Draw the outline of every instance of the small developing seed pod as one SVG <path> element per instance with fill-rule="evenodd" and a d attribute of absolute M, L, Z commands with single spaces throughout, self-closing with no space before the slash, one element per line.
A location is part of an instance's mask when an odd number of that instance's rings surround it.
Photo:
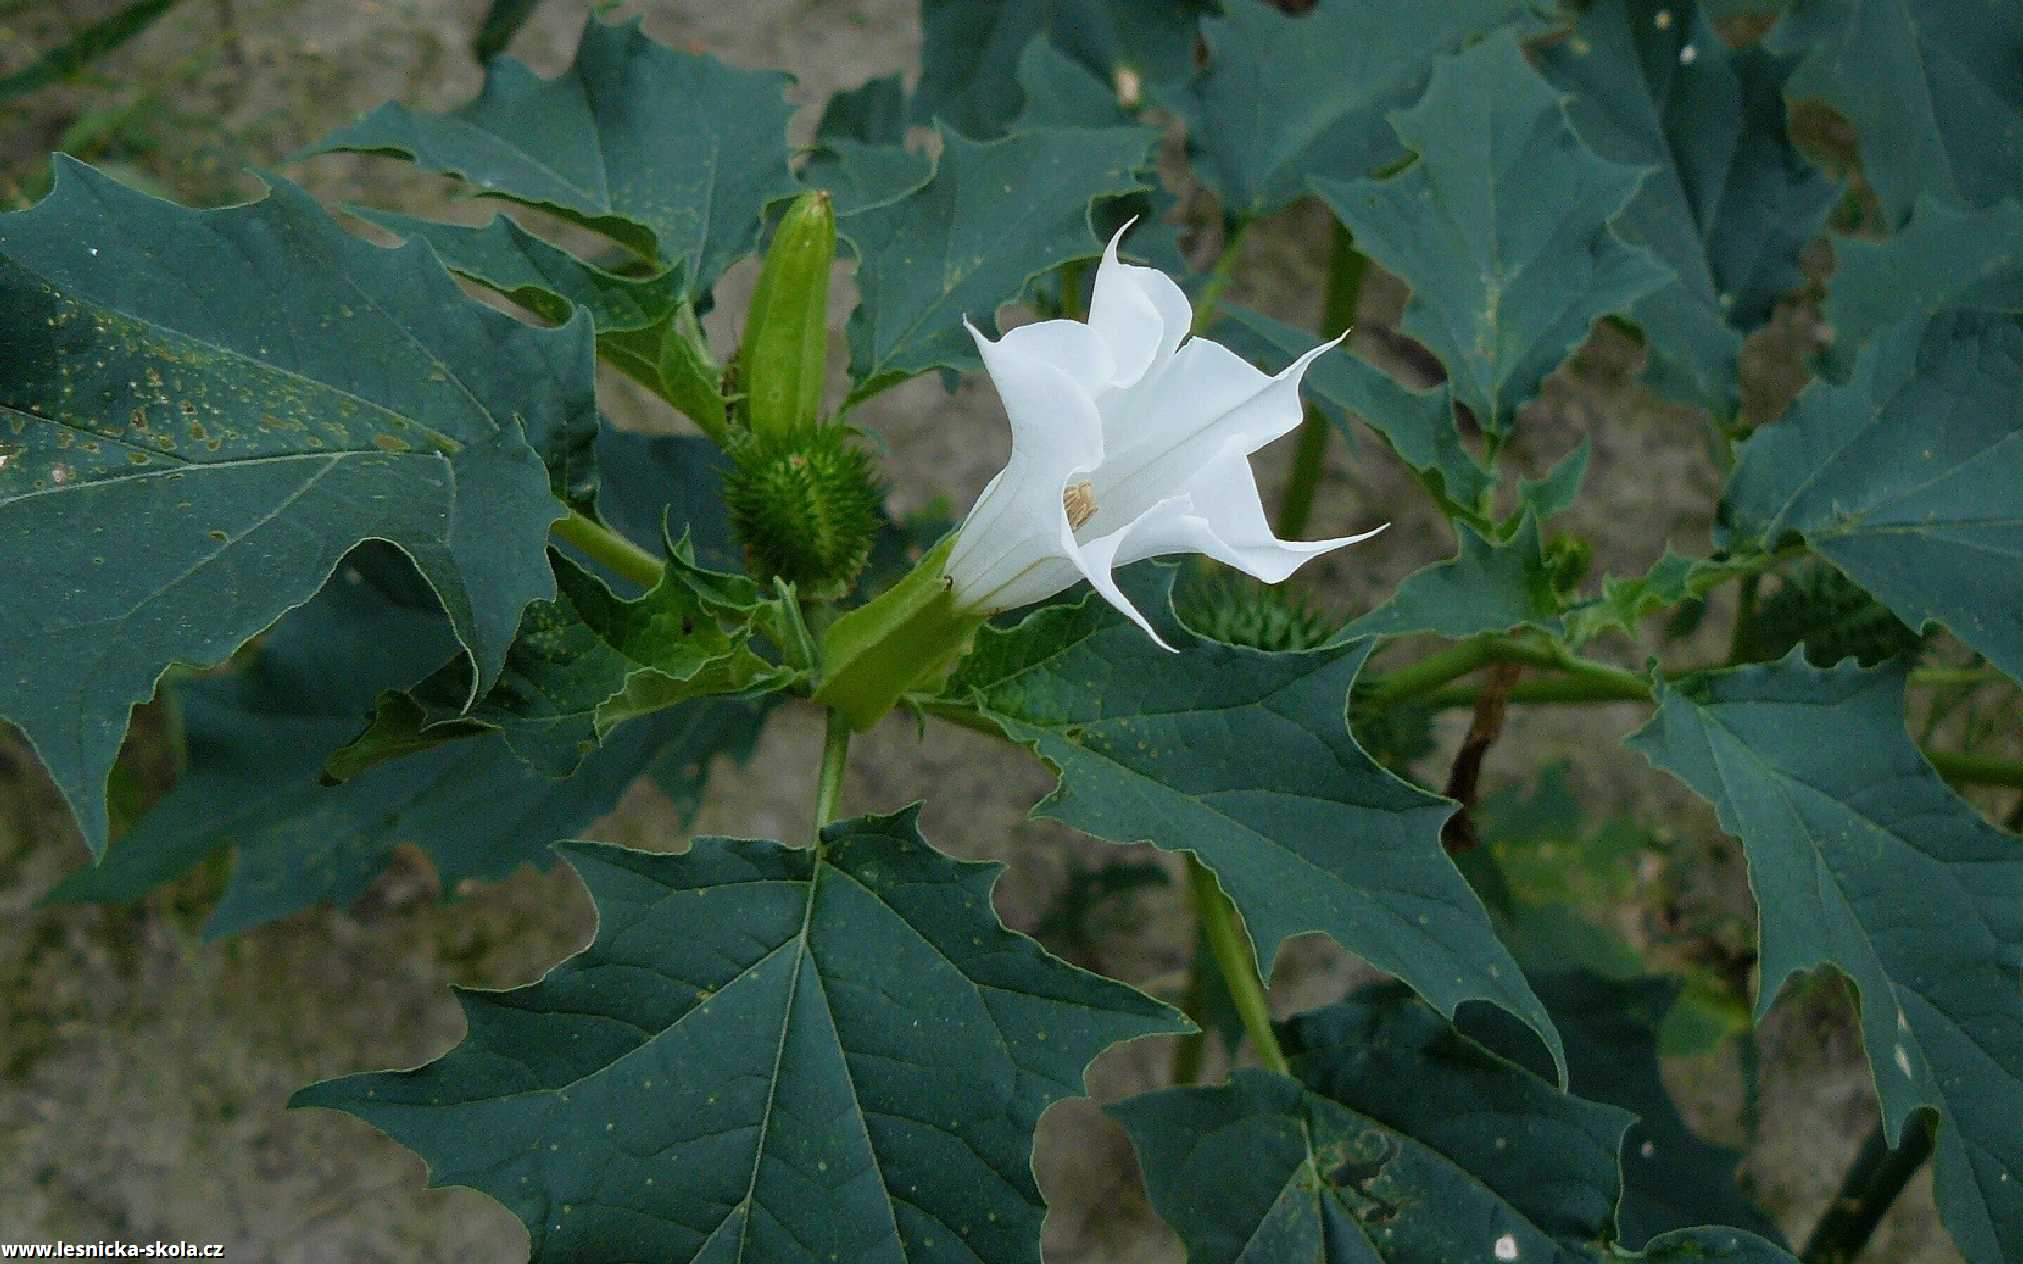
<path fill-rule="evenodd" d="M 1310 603 L 1306 595 L 1293 587 L 1266 585 L 1246 577 L 1221 572 L 1212 576 L 1191 575 L 1183 581 L 1176 595 L 1176 610 L 1183 623 L 1198 634 L 1221 642 L 1274 652 L 1299 651 L 1316 647 L 1329 640 L 1339 625 Z"/>
<path fill-rule="evenodd" d="M 746 392 L 745 415 L 753 437 L 778 444 L 801 430 L 813 429 L 819 412 L 826 365 L 828 288 L 836 241 L 835 215 L 828 193 L 818 190 L 801 195 L 785 212 L 766 256 L 747 319 L 740 354 Z"/>
<path fill-rule="evenodd" d="M 785 442 L 771 442 L 754 433 L 742 437 L 731 449 L 734 466 L 725 483 L 725 497 L 733 527 L 744 547 L 752 575 L 763 581 L 778 577 L 792 582 L 806 595 L 817 598 L 837 598 L 848 592 L 867 560 L 879 525 L 883 492 L 868 456 L 853 443 L 854 433 L 845 426 L 810 428 Z"/>

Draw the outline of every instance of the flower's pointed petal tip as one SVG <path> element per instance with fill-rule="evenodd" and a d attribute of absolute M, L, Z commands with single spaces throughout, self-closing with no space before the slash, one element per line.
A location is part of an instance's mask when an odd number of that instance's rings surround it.
<path fill-rule="evenodd" d="M 992 341 L 976 327 L 965 313 L 961 317 L 961 323 L 980 347 Z"/>
<path fill-rule="evenodd" d="M 1276 377 L 1280 380 L 1288 379 L 1297 380 L 1302 378 L 1309 367 L 1322 356 L 1340 346 L 1349 334 L 1346 330 L 1342 334 L 1310 349 L 1289 365 Z"/>
<path fill-rule="evenodd" d="M 1114 593 L 1107 592 L 1101 593 L 1115 607 L 1135 624 L 1161 649 L 1169 653 L 1178 654 L 1178 650 L 1163 638 L 1144 614 L 1119 591 Z"/>
<path fill-rule="evenodd" d="M 1375 528 L 1349 536 L 1313 541 L 1296 541 L 1276 540 L 1277 544 L 1286 549 L 1304 552 L 1308 555 L 1304 560 L 1309 560 L 1340 548 L 1366 541 L 1383 532 L 1392 524 L 1386 523 Z"/>
<path fill-rule="evenodd" d="M 1118 261 L 1118 249 L 1122 239 L 1136 223 L 1141 216 L 1134 215 L 1113 233 L 1106 246 L 1104 260 L 1106 264 L 1114 266 Z"/>
<path fill-rule="evenodd" d="M 1136 624 L 1161 649 L 1169 653 L 1180 653 L 1177 649 L 1166 641 L 1142 612 L 1119 592 L 1112 602 Z"/>

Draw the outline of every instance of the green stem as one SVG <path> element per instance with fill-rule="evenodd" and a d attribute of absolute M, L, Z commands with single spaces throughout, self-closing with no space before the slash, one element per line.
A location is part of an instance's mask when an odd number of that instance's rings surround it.
<path fill-rule="evenodd" d="M 1430 692 L 1480 668 L 1490 661 L 1491 638 L 1477 637 L 1437 652 L 1413 664 L 1368 681 L 1360 690 L 1359 704 L 1371 709 L 1382 709 Z"/>
<path fill-rule="evenodd" d="M 1751 634 L 1757 596 L 1761 581 L 1761 572 L 1753 572 L 1744 576 L 1738 590 L 1737 608 L 1731 634 L 1729 660 L 1730 664 L 1739 664 L 1747 660 L 1752 641 Z"/>
<path fill-rule="evenodd" d="M 822 828 L 836 817 L 840 799 L 852 727 L 843 712 L 828 708 L 824 746 L 819 769 L 814 810 L 814 822 L 818 840 Z"/>
<path fill-rule="evenodd" d="M 1200 946 L 1196 947 L 1196 967 L 1190 971 L 1187 987 L 1179 1008 L 1197 1025 L 1197 1030 L 1180 1037 L 1175 1046 L 1170 1081 L 1173 1086 L 1191 1085 L 1198 1080 L 1205 1057 L 1208 1039 L 1205 1021 L 1208 999 L 1205 978 L 1199 966 Z"/>
<path fill-rule="evenodd" d="M 962 728 L 1001 737 L 1006 736 L 1000 727 L 969 704 L 916 695 L 907 695 L 906 705 L 917 707 L 919 712 Z"/>
<path fill-rule="evenodd" d="M 1907 1129 L 1902 1149 L 1890 1150 L 1883 1123 L 1878 1123 L 1864 1142 L 1832 1203 L 1827 1207 L 1801 1254 L 1802 1264 L 1848 1264 L 1860 1255 L 1885 1213 L 1915 1173 L 1932 1154 L 1936 1134 L 1929 1115 L 1918 1114 Z"/>
<path fill-rule="evenodd" d="M 1984 755 L 1922 748 L 1922 752 L 1938 773 L 1950 783 L 1965 785 L 1987 785 L 2023 789 L 2023 765 Z"/>
<path fill-rule="evenodd" d="M 1996 669 L 1983 667 L 1971 668 L 1930 668 L 1913 670 L 1909 681 L 1913 686 L 1934 688 L 1969 687 L 2006 680 L 2006 676 Z"/>
<path fill-rule="evenodd" d="M 1276 533 L 1283 538 L 1296 539 L 1304 535 L 1324 469 L 1331 424 L 1316 406 L 1307 404 L 1299 431 L 1291 473 L 1282 504 Z M 1338 221 L 1332 221 L 1331 252 L 1319 328 L 1322 338 L 1345 333 L 1355 321 L 1368 260 L 1355 248 L 1350 231 Z"/>
<path fill-rule="evenodd" d="M 1074 260 L 1062 266 L 1060 274 L 1060 301 L 1061 315 L 1066 319 L 1086 321 L 1088 314 L 1084 295 L 1090 264 L 1089 260 Z"/>
<path fill-rule="evenodd" d="M 1509 690 L 1507 701 L 1513 704 L 1556 705 L 1604 704 L 1615 702 L 1649 702 L 1651 693 L 1639 681 L 1633 689 L 1610 680 L 1570 676 L 1522 681 Z M 1457 686 L 1437 690 L 1419 697 L 1420 706 L 1438 710 L 1474 707 L 1483 690 L 1478 686 Z"/>
<path fill-rule="evenodd" d="M 1329 438 L 1332 425 L 1317 407 L 1308 402 L 1298 431 L 1291 470 L 1281 503 L 1276 532 L 1281 539 L 1303 539 L 1324 470 Z"/>
<path fill-rule="evenodd" d="M 1222 294 L 1232 279 L 1241 244 L 1250 226 L 1250 221 L 1244 218 L 1227 228 L 1223 245 L 1195 307 L 1191 332 L 1198 334 L 1203 332 L 1212 324 L 1216 307 Z"/>
<path fill-rule="evenodd" d="M 665 569 L 663 562 L 628 539 L 572 508 L 566 517 L 552 524 L 551 533 L 614 572 L 647 588 L 651 588 L 658 583 Z"/>
<path fill-rule="evenodd" d="M 1246 933 L 1238 927 L 1234 908 L 1222 892 L 1213 874 L 1190 854 L 1187 864 L 1190 888 L 1197 916 L 1206 934 L 1245 1029 L 1263 1065 L 1276 1073 L 1290 1075 L 1290 1066 L 1273 1032 L 1264 986 Z"/>

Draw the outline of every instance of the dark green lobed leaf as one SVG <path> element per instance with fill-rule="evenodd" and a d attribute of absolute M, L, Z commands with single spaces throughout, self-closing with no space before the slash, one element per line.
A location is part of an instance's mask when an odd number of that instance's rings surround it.
<path fill-rule="evenodd" d="M 588 321 L 542 332 L 466 300 L 422 246 L 388 252 L 344 233 L 304 192 L 278 179 L 262 202 L 197 213 L 135 193 L 81 165 L 60 159 L 56 190 L 36 208 L 0 219 L 0 531 L 15 549 L 0 639 L 20 649 L 0 678 L 0 712 L 22 726 L 79 818 L 94 851 L 105 845 L 104 783 L 134 703 L 147 699 L 170 663 L 213 664 L 317 591 L 345 553 L 365 538 L 388 539 L 410 554 L 440 598 L 483 686 L 495 679 L 523 608 L 554 591 L 544 554 L 548 524 L 561 514 L 537 453 L 572 458 L 596 424 Z"/>
<path fill-rule="evenodd" d="M 1591 456 L 1591 439 L 1584 435 L 1579 444 L 1551 467 L 1542 479 L 1521 478 L 1518 487 L 1518 501 L 1541 522 L 1570 508 L 1577 500 Z"/>
<path fill-rule="evenodd" d="M 508 217 L 498 215 L 482 227 L 443 223 L 397 213 L 353 206 L 349 213 L 405 239 L 425 240 L 447 267 L 460 275 L 503 294 L 539 316 L 558 323 L 566 322 L 579 306 L 589 313 L 597 332 L 640 330 L 664 322 L 682 300 L 685 286 L 677 270 L 640 278 L 621 276 L 593 266 L 531 234 Z"/>
<path fill-rule="evenodd" d="M 1903 724 L 1903 670 L 1814 669 L 1795 654 L 1780 663 L 1717 673 L 1660 693 L 1659 714 L 1628 742 L 1714 804 L 1722 826 L 1744 844 L 1762 921 L 1759 1014 L 1770 1006 L 1790 976 L 1823 964 L 1839 968 L 1859 991 L 1863 1035 L 1889 1134 L 1900 1142 L 1912 1111 L 1931 1108 L 1940 1115 L 1936 1164 L 1939 1208 L 1964 1255 L 1976 1264 L 1991 1264 L 2023 1255 L 2023 999 L 2016 984 L 2023 961 L 2023 848 L 1948 789 L 1910 741 Z"/>
<path fill-rule="evenodd" d="M 1914 630 L 1936 619 L 2014 678 L 2023 679 L 2023 524 L 2017 490 L 2023 481 L 2023 326 L 2011 317 L 1974 312 L 1950 312 L 1930 319 L 1914 315 L 1891 327 L 1862 352 L 1846 385 L 1815 382 L 1802 393 L 1784 420 L 1756 432 L 1741 448 L 1721 508 L 1725 544 L 1732 549 L 1773 547 L 1795 534 L 1887 605 Z"/>
<path fill-rule="evenodd" d="M 1658 1239 L 1640 1256 L 1609 1244 L 1621 1179 L 1616 1157 L 1629 1115 L 1566 1095 L 1471 1041 L 1399 988 L 1380 986 L 1282 1025 L 1281 1036 L 1297 1078 L 1239 1068 L 1228 1084 L 1167 1090 L 1127 1100 L 1107 1108 L 1132 1134 L 1155 1206 L 1181 1236 L 1197 1264 L 1256 1264 L 1286 1260 L 1365 1264 L 1447 1260 L 1600 1264 L 1604 1260 L 1721 1260 L 1789 1264 L 1790 1256 L 1758 1238 L 1733 1230 L 1696 1229 Z"/>
<path fill-rule="evenodd" d="M 220 847 L 237 850 L 230 885 L 204 925 L 207 938 L 235 934 L 319 903 L 345 905 L 360 896 L 403 842 L 425 851 L 447 896 L 467 880 L 499 878 L 525 863 L 545 868 L 553 857 L 545 840 L 579 830 L 607 810 L 642 771 L 654 772 L 682 812 L 692 812 L 712 754 L 743 758 L 755 739 L 763 707 L 712 700 L 697 702 L 624 729 L 564 781 L 534 773 L 496 734 L 367 771 L 341 787 L 317 783 L 325 755 L 354 735 L 377 690 L 412 685 L 451 652 L 454 643 L 426 588 L 391 550 L 356 551 L 317 598 L 285 619 L 240 671 L 190 682 L 176 691 L 191 758 L 178 783 L 95 865 L 70 876 L 48 896 L 56 902 L 129 901 L 189 871 Z"/>
<path fill-rule="evenodd" d="M 1191 71 L 1198 23 L 1211 4 L 1205 0 L 980 0 L 922 0 L 922 76 L 910 110 L 916 123 L 943 123 L 974 139 L 990 138 L 1016 129 L 1019 115 L 1043 103 L 1019 73 L 1021 60 L 1036 44 L 1052 44 L 1101 81 L 1108 82 L 1115 70 L 1128 68 L 1152 85 L 1180 81 Z M 1107 126 L 1100 114 L 1093 113 L 1066 125 Z"/>
<path fill-rule="evenodd" d="M 470 1029 L 461 1045 L 419 1070 L 351 1076 L 303 1089 L 294 1102 L 355 1113 L 428 1159 L 433 1184 L 468 1184 L 498 1198 L 527 1224 L 537 1260 L 762 1260 L 770 1264 L 949 1260 L 1036 1264 L 1044 1206 L 1030 1169 L 1032 1131 L 1048 1104 L 1081 1093 L 1085 1065 L 1112 1042 L 1186 1029 L 1177 1013 L 1129 988 L 1064 964 L 996 922 L 990 891 L 1001 866 L 950 860 L 923 842 L 911 810 L 828 825 L 815 851 L 759 841 L 700 838 L 686 855 L 655 855 L 574 842 L 560 849 L 588 885 L 601 917 L 594 943 L 534 985 L 506 993 L 459 993 Z"/>
<path fill-rule="evenodd" d="M 1826 299 L 1825 318 L 1834 335 L 1826 363 L 1829 376 L 1845 381 L 1861 349 L 1910 311 L 1932 316 L 1951 308 L 2023 314 L 2023 202 L 2008 200 L 1978 211 L 1963 211 L 1956 204 L 1921 194 L 1911 220 L 1883 242 L 1845 236 L 1836 238 L 1837 269 Z"/>
<path fill-rule="evenodd" d="M 404 156 L 425 170 L 459 176 L 486 194 L 541 207 L 604 233 L 668 268 L 678 268 L 691 294 L 707 292 L 730 263 L 756 246 L 765 204 L 794 193 L 785 130 L 793 108 L 785 99 L 786 75 L 733 69 L 708 56 L 673 50 L 646 38 L 637 22 L 609 24 L 588 18 L 574 64 L 557 78 L 543 79 L 509 56 L 492 60 L 477 98 L 441 115 L 390 102 L 319 142 L 305 153 L 362 152 Z"/>
<path fill-rule="evenodd" d="M 1802 282 L 1798 253 L 1817 234 L 1839 191 L 1789 142 L 1782 91 L 1793 62 L 1756 48 L 1730 49 L 1692 0 L 1626 0 L 1588 7 L 1570 37 L 1541 51 L 1548 80 L 1571 93 L 1567 116 L 1584 141 L 1608 161 L 1655 168 L 1614 224 L 1627 240 L 1647 248 L 1675 274 L 1671 283 L 1638 299 L 1628 314 L 1642 327 L 1651 346 L 1651 376 L 1668 392 L 1728 417 L 1739 408 L 1738 355 L 1744 335 L 1768 321 L 1775 300 Z"/>
<path fill-rule="evenodd" d="M 1336 635 L 1341 640 L 1432 632 L 1451 639 L 1527 626 L 1558 635 L 1563 629 L 1558 613 L 1559 601 L 1543 557 L 1536 517 L 1527 511 L 1511 539 L 1492 543 L 1463 522 L 1455 526 L 1460 546 L 1456 557 L 1421 569 L 1404 579 L 1389 600 L 1348 624 Z"/>
<path fill-rule="evenodd" d="M 1526 973 L 1567 1042 L 1571 1092 L 1584 1099 L 1624 1109 L 1637 1117 L 1623 1137 L 1620 1156 L 1624 1186 L 1616 1217 L 1618 1239 L 1631 1248 L 1640 1247 L 1657 1234 L 1711 1223 L 1741 1229 L 1773 1242 L 1783 1242 L 1777 1229 L 1735 1186 L 1740 1151 L 1703 1140 L 1688 1128 L 1661 1077 L 1658 1028 L 1678 997 L 1680 982 L 1666 977 L 1610 978 L 1584 970 L 1558 968 L 1529 968 Z M 1465 1032 L 1511 1060 L 1539 1072 L 1529 1034 L 1492 1011 L 1471 1011 L 1461 1025 Z"/>
<path fill-rule="evenodd" d="M 1785 90 L 1792 100 L 1822 99 L 1849 119 L 1857 132 L 1863 170 L 1893 227 L 1909 216 L 1919 195 L 1934 194 L 1974 208 L 2023 194 L 2023 79 L 2015 69 L 2023 53 L 2023 8 L 1997 0 L 1801 0 L 1770 40 L 1779 51 L 1805 54 Z"/>
<path fill-rule="evenodd" d="M 1365 360 L 1347 352 L 1325 356 L 1312 364 L 1302 385 L 1341 431 L 1350 437 L 1347 418 L 1356 416 L 1375 431 L 1449 503 L 1472 508 L 1492 485 L 1490 477 L 1462 445 L 1455 420 L 1450 387 L 1444 383 L 1426 390 L 1413 390 Z M 1210 335 L 1269 372 L 1279 371 L 1316 342 L 1310 332 L 1238 306 L 1224 305 Z"/>
<path fill-rule="evenodd" d="M 1186 121 L 1200 179 L 1220 198 L 1225 215 L 1246 219 L 1275 212 L 1306 194 L 1311 176 L 1348 179 L 1364 176 L 1405 155 L 1386 117 L 1412 100 L 1425 84 L 1432 61 L 1500 28 L 1533 29 L 1541 7 L 1526 0 L 1449 0 L 1435 5 L 1413 0 L 1323 0 L 1296 18 L 1267 3 L 1230 3 L 1222 16 L 1202 23 L 1210 60 L 1194 82 L 1164 90 L 1159 96 Z"/>
<path fill-rule="evenodd" d="M 1671 271 L 1645 248 L 1626 243 L 1610 225 L 1637 192 L 1648 171 L 1605 161 L 1580 143 L 1557 96 L 1530 67 L 1514 33 L 1505 31 L 1435 65 L 1431 82 L 1416 106 L 1392 116 L 1392 127 L 1418 160 L 1394 177 L 1347 182 L 1316 178 L 1311 184 L 1353 233 L 1358 247 L 1413 287 L 1401 325 L 1446 365 L 1454 398 L 1469 407 L 1484 430 L 1500 436 L 1511 429 L 1517 407 L 1536 395 L 1543 381 L 1587 335 L 1596 318 L 1623 312 L 1673 280 Z"/>
<path fill-rule="evenodd" d="M 1152 132 L 1134 128 L 1033 130 L 982 145 L 947 132 L 933 178 L 900 199 L 862 208 L 840 220 L 838 229 L 860 261 L 856 280 L 862 297 L 848 324 L 851 387 L 848 405 L 906 378 L 937 368 L 971 368 L 980 363 L 962 321 L 965 316 L 987 333 L 994 331 L 996 308 L 1019 297 L 1034 277 L 1062 263 L 1100 253 L 1088 219 L 1092 202 L 1142 188 L 1136 172 L 1148 159 Z"/>
<path fill-rule="evenodd" d="M 869 80 L 855 88 L 837 92 L 825 104 L 816 128 L 816 140 L 851 139 L 866 144 L 900 144 L 904 139 L 907 123 L 906 95 L 901 76 L 897 73 Z"/>
<path fill-rule="evenodd" d="M 718 446 L 701 436 L 648 435 L 605 426 L 599 433 L 596 456 L 602 472 L 597 505 L 601 520 L 642 547 L 657 551 L 667 536 L 687 540 L 699 567 L 721 572 L 735 572 L 740 566 L 740 551 L 723 506 L 723 481 L 731 463 Z"/>
<path fill-rule="evenodd" d="M 1141 605 L 1169 626 L 1162 632 L 1183 654 L 1170 655 L 1100 600 L 1044 609 L 1010 630 L 986 629 L 948 686 L 948 696 L 968 701 L 1060 771 L 1060 785 L 1036 810 L 1103 838 L 1193 852 L 1209 865 L 1244 917 L 1267 975 L 1284 939 L 1320 930 L 1377 967 L 1401 977 L 1448 1015 L 1466 1000 L 1487 1000 L 1514 1013 L 1557 1049 L 1549 1021 L 1440 843 L 1440 829 L 1453 807 L 1386 772 L 1355 744 L 1344 719 L 1348 692 L 1373 643 L 1365 641 L 1302 653 L 1272 654 L 1193 639 L 1170 614 L 1171 570 L 1156 567 L 1129 577 Z"/>

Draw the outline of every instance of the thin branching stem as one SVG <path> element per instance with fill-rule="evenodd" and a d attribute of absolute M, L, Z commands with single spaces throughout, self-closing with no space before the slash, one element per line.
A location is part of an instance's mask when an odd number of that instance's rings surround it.
<path fill-rule="evenodd" d="M 1245 1029 L 1262 1064 L 1272 1071 L 1289 1075 L 1290 1067 L 1273 1031 L 1264 985 L 1247 935 L 1237 923 L 1236 912 L 1211 871 L 1191 854 L 1186 864 L 1195 910 Z"/>
<path fill-rule="evenodd" d="M 650 589 L 658 583 L 665 569 L 663 562 L 625 537 L 572 508 L 567 516 L 552 524 L 551 534 L 583 552 L 588 557 L 627 579 Z"/>

